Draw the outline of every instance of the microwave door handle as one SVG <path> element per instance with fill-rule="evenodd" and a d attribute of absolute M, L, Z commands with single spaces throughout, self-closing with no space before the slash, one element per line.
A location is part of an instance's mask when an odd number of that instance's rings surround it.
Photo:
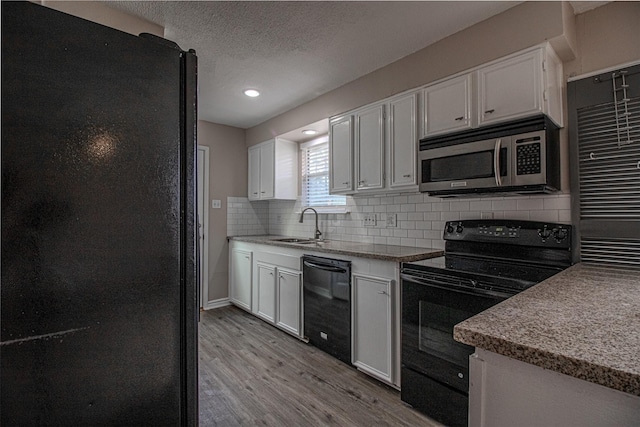
<path fill-rule="evenodd" d="M 499 137 L 496 141 L 494 151 L 494 171 L 496 186 L 500 187 L 502 185 L 501 181 L 500 168 L 500 158 L 501 144 L 501 140 Z"/>

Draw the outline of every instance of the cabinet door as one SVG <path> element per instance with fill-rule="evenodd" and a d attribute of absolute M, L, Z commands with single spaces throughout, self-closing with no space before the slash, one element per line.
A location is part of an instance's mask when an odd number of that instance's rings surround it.
<path fill-rule="evenodd" d="M 258 200 L 260 197 L 260 148 L 258 147 L 248 149 L 248 200 Z"/>
<path fill-rule="evenodd" d="M 276 324 L 280 327 L 297 336 L 301 335 L 301 273 L 298 271 L 294 271 L 278 268 L 277 273 L 278 276 L 277 281 L 278 285 L 277 290 L 278 299 L 277 308 L 277 319 Z"/>
<path fill-rule="evenodd" d="M 275 323 L 276 304 L 276 270 L 274 266 L 266 264 L 257 263 L 257 305 L 256 314 L 266 320 L 272 323 Z"/>
<path fill-rule="evenodd" d="M 389 134 L 390 156 L 390 187 L 394 188 L 397 187 L 417 184 L 416 179 L 416 167 L 417 117 L 416 109 L 417 103 L 417 95 L 415 93 L 392 100 L 389 104 Z"/>
<path fill-rule="evenodd" d="M 330 193 L 334 194 L 350 192 L 353 190 L 352 174 L 353 168 L 353 149 L 353 120 L 352 116 L 346 116 L 331 122 L 330 127 L 329 149 L 330 153 Z"/>
<path fill-rule="evenodd" d="M 356 178 L 356 189 L 361 190 L 378 189 L 383 188 L 384 184 L 384 105 L 379 105 L 356 114 L 355 146 L 356 166 L 355 172 Z"/>
<path fill-rule="evenodd" d="M 248 251 L 233 249 L 231 252 L 230 287 L 230 297 L 232 302 L 236 305 L 246 310 L 251 311 L 252 267 L 252 253 Z"/>
<path fill-rule="evenodd" d="M 430 136 L 443 133 L 472 127 L 471 107 L 472 99 L 472 74 L 467 74 L 428 87 L 423 90 L 423 116 L 424 136 Z"/>
<path fill-rule="evenodd" d="M 478 70 L 479 90 L 479 103 L 478 112 L 480 125 L 519 117 L 542 111 L 542 89 L 542 49 L 520 55 L 483 68 Z"/>
<path fill-rule="evenodd" d="M 392 315 L 393 311 L 392 290 L 393 280 L 367 276 L 353 273 L 353 351 L 354 365 L 366 372 L 392 384 L 392 366 L 393 361 L 392 348 Z"/>
<path fill-rule="evenodd" d="M 274 198 L 275 178 L 275 141 L 271 141 L 261 146 L 260 151 L 260 199 L 270 199 Z"/>

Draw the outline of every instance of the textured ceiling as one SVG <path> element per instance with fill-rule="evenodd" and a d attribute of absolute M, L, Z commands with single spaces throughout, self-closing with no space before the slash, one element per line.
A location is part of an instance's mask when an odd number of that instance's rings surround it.
<path fill-rule="evenodd" d="M 244 128 L 251 127 L 397 60 L 450 35 L 518 4 L 518 2 L 490 1 L 449 1 L 371 2 L 311 1 L 291 2 L 269 1 L 206 1 L 190 2 L 150 1 L 107 1 L 107 5 L 164 26 L 165 37 L 176 42 L 184 49 L 195 49 L 198 56 L 199 68 L 199 119 Z M 241 91 L 248 87 L 257 88 L 263 93 L 259 98 L 249 99 Z"/>

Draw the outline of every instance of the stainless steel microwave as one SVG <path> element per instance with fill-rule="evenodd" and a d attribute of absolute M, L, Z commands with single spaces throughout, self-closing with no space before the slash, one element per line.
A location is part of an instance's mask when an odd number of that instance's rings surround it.
<path fill-rule="evenodd" d="M 433 196 L 444 197 L 469 196 L 494 193 L 528 194 L 533 193 L 550 193 L 558 190 L 560 178 L 559 163 L 559 130 L 546 116 L 536 116 L 530 118 L 462 132 L 420 140 L 418 159 L 419 163 L 420 191 Z"/>

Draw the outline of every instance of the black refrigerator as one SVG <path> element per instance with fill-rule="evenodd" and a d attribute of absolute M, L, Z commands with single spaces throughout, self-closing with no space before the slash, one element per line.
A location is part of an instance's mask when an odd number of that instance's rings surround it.
<path fill-rule="evenodd" d="M 0 425 L 197 425 L 197 327 L 198 305 L 195 205 L 196 53 L 183 51 L 176 44 L 148 35 L 134 36 L 32 3 L 2 1 L 1 210 L 2 229 L 1 268 Z"/>

